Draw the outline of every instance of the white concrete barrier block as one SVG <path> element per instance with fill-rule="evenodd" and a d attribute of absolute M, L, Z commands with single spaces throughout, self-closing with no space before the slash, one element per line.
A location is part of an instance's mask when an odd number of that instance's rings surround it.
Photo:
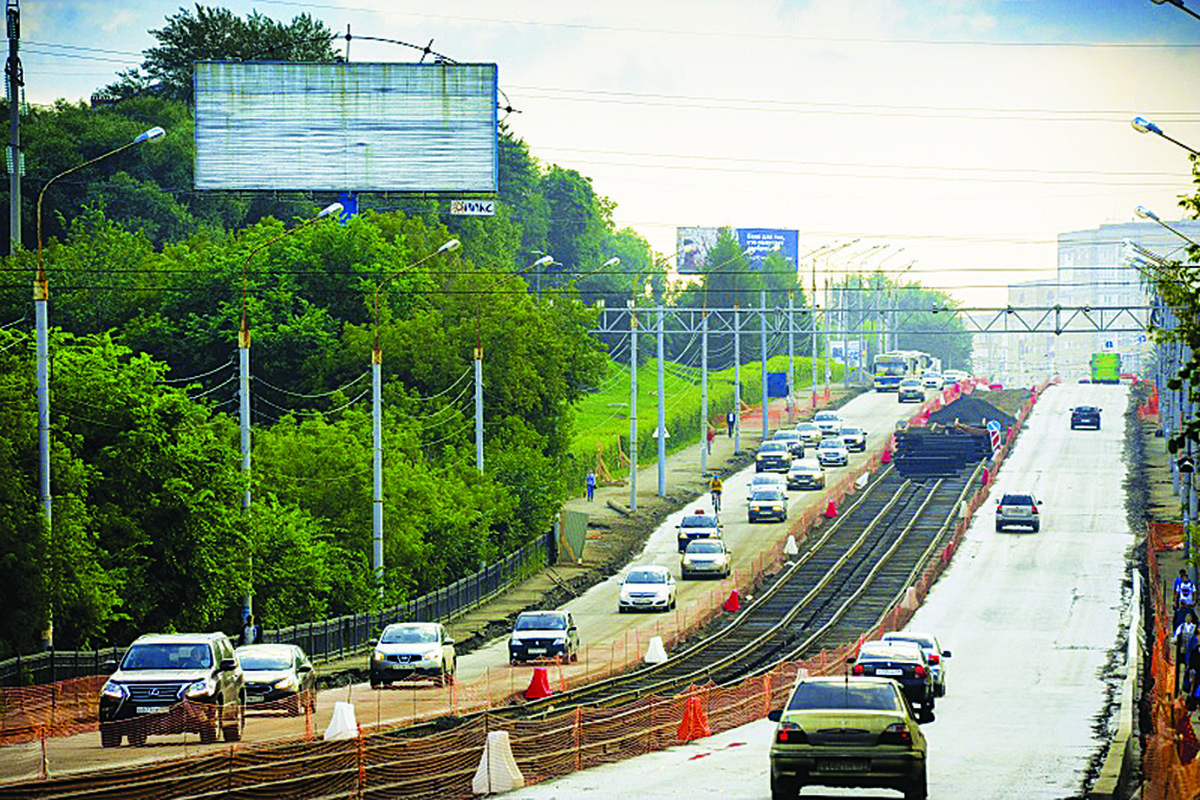
<path fill-rule="evenodd" d="M 359 734 L 353 703 L 346 701 L 337 701 L 334 710 L 331 720 L 324 733 L 324 740 L 354 739 Z"/>
<path fill-rule="evenodd" d="M 869 474 L 865 472 L 856 477 L 855 484 L 856 488 L 860 490 L 866 486 L 869 480 Z"/>
<path fill-rule="evenodd" d="M 647 652 L 644 658 L 645 663 L 650 664 L 655 664 L 667 662 L 668 658 L 661 636 L 653 636 L 650 640 Z"/>
<path fill-rule="evenodd" d="M 473 778 L 472 789 L 474 794 L 488 794 L 504 792 L 524 787 L 525 782 L 512 753 L 508 731 L 492 731 L 488 734 L 479 766 Z"/>
<path fill-rule="evenodd" d="M 784 554 L 788 556 L 793 556 L 798 554 L 798 546 L 794 535 L 789 534 L 784 547 Z"/>

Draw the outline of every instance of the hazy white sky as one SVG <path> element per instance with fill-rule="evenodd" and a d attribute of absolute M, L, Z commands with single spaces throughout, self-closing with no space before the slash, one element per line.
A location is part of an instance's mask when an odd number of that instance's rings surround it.
<path fill-rule="evenodd" d="M 279 0 L 233 1 L 211 4 L 286 20 L 306 11 L 335 30 L 432 46 L 458 62 L 497 62 L 501 88 L 517 112 L 506 120 L 540 159 L 576 169 L 617 204 L 615 221 L 640 233 L 661 253 L 674 253 L 676 225 L 798 228 L 802 253 L 838 239 L 890 246 L 862 263 L 897 270 L 914 261 L 908 276 L 949 291 L 968 306 L 999 306 L 1006 283 L 1053 276 L 1056 234 L 1130 220 L 1137 205 L 1147 205 L 1165 219 L 1179 219 L 1178 197 L 1194 190 L 1187 153 L 1164 140 L 1134 132 L 1128 121 L 1147 115 L 1173 137 L 1200 149 L 1200 114 L 1193 91 L 1200 74 L 1200 22 L 1171 5 L 1142 0 L 738 0 L 547 2 L 354 0 L 302 3 Z M 177 3 L 46 0 L 23 3 L 22 55 L 29 102 L 83 98 L 135 65 Z M 419 57 L 416 49 L 356 39 L 349 54 L 353 61 L 408 61 Z M 844 269 L 844 261 L 822 262 L 822 269 Z"/>

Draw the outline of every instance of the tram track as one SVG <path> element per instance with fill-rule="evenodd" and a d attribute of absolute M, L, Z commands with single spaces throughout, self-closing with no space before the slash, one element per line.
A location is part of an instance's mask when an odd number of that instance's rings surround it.
<path fill-rule="evenodd" d="M 613 706 L 653 694 L 672 694 L 694 684 L 724 684 L 767 671 L 782 661 L 798 660 L 818 648 L 850 642 L 875 625 L 915 580 L 954 523 L 961 503 L 978 477 L 978 468 L 967 477 L 918 481 L 902 479 L 890 466 L 876 475 L 849 506 L 764 588 L 736 617 L 719 630 L 665 661 L 517 707 L 508 712 L 528 716 L 579 706 Z"/>

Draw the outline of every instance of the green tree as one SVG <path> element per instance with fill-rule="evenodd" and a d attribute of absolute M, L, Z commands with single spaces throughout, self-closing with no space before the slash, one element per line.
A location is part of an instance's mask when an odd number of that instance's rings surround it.
<path fill-rule="evenodd" d="M 103 89 L 103 96 L 112 99 L 123 99 L 149 92 L 171 99 L 191 103 L 193 98 L 193 64 L 197 61 L 277 61 L 328 63 L 338 59 L 331 46 L 333 35 L 327 27 L 307 14 L 299 14 L 287 25 L 255 12 L 242 19 L 226 9 L 196 4 L 194 12 L 181 8 L 177 14 L 167 16 L 164 28 L 149 31 L 159 40 L 159 45 L 144 51 L 145 58 L 140 68 L 119 73 L 119 80 Z"/>

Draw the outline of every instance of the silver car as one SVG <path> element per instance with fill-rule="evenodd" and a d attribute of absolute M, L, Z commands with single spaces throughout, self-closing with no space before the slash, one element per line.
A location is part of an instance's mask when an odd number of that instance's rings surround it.
<path fill-rule="evenodd" d="M 817 450 L 817 458 L 822 466 L 847 466 L 849 458 L 849 453 L 845 445 L 840 438 L 828 438 L 823 441 Z"/>
<path fill-rule="evenodd" d="M 825 474 L 820 462 L 815 459 L 806 459 L 794 461 L 787 477 L 787 489 L 823 489 L 825 485 Z"/>
<path fill-rule="evenodd" d="M 683 579 L 703 577 L 717 577 L 728 578 L 731 572 L 731 554 L 722 539 L 701 539 L 690 542 L 681 559 L 681 575 Z"/>
<path fill-rule="evenodd" d="M 848 450 L 861 452 L 865 451 L 867 444 L 867 433 L 864 429 L 857 427 L 847 427 L 843 426 L 840 431 L 840 437 Z"/>
<path fill-rule="evenodd" d="M 1019 526 L 1031 528 L 1033 532 L 1038 532 L 1040 528 L 1041 515 L 1039 509 L 1042 504 L 1031 492 L 1015 493 L 1004 494 L 997 502 L 995 525 L 996 531 L 1001 531 L 1011 526 Z"/>
<path fill-rule="evenodd" d="M 752 477 L 747 489 L 747 501 L 751 500 L 754 494 L 765 489 L 778 489 L 784 492 L 788 487 L 788 478 L 778 473 L 757 473 Z M 793 460 L 793 464 L 798 463 Z"/>
<path fill-rule="evenodd" d="M 813 421 L 821 431 L 823 437 L 837 436 L 842 426 L 842 421 L 840 417 L 836 412 L 830 411 L 821 411 L 814 416 Z"/>
<path fill-rule="evenodd" d="M 429 622 L 392 623 L 384 629 L 372 653 L 369 665 L 370 688 L 377 689 L 394 681 L 429 679 L 442 687 L 453 681 L 456 668 L 454 640 L 448 636 L 442 624 Z"/>
<path fill-rule="evenodd" d="M 618 603 L 618 609 L 620 613 L 637 610 L 650 610 L 666 612 L 676 608 L 676 583 L 670 571 L 665 567 L 652 565 L 632 568 L 626 575 L 620 585 Z"/>
<path fill-rule="evenodd" d="M 812 422 L 804 422 L 797 424 L 795 429 L 802 439 L 806 446 L 818 446 L 823 437 L 820 427 Z"/>

